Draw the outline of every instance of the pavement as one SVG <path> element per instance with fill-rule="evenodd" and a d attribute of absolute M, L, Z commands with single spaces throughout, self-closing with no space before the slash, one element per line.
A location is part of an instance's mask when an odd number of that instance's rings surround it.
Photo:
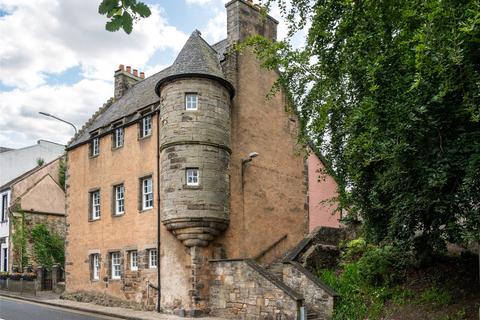
<path fill-rule="evenodd" d="M 107 307 L 98 305 L 91 303 L 86 303 L 60 299 L 60 295 L 46 291 L 37 292 L 37 296 L 15 294 L 10 292 L 0 291 L 0 318 L 2 317 L 6 320 L 15 320 L 16 318 L 12 316 L 8 317 L 2 313 L 11 312 L 8 310 L 19 309 L 13 302 L 22 303 L 28 305 L 34 304 L 52 308 L 64 312 L 73 311 L 74 313 L 84 315 L 85 317 L 77 317 L 77 315 L 62 316 L 58 317 L 52 315 L 50 319 L 118 319 L 141 320 L 167 320 L 194 319 L 192 318 L 185 318 L 173 315 L 165 314 L 149 311 L 139 311 L 127 308 L 113 307 Z M 202 317 L 203 320 L 224 320 L 223 318 L 211 317 Z M 22 312 L 26 312 L 30 309 L 22 307 Z M 31 312 L 38 312 L 35 314 L 37 318 L 40 311 L 35 311 L 31 310 Z"/>

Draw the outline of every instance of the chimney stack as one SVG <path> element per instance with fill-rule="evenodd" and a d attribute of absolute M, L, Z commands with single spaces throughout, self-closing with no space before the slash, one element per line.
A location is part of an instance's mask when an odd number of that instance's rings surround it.
<path fill-rule="evenodd" d="M 247 38 L 252 35 L 260 35 L 275 42 L 277 34 L 277 29 L 278 21 L 269 15 L 263 15 L 263 8 L 251 0 L 234 0 L 226 3 L 227 15 L 227 38 L 230 45 L 243 42 Z"/>
<path fill-rule="evenodd" d="M 133 69 L 133 74 L 131 66 L 126 66 L 126 67 L 122 64 L 120 64 L 118 69 L 115 73 L 114 78 L 114 99 L 117 100 L 121 98 L 129 88 L 142 79 L 144 79 L 145 75 L 144 72 L 140 72 L 140 77 L 137 69 Z"/>

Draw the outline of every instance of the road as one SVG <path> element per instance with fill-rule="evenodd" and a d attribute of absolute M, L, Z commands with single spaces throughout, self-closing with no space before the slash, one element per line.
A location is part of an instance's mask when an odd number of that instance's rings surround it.
<path fill-rule="evenodd" d="M 104 316 L 62 308 L 40 304 L 4 297 L 0 297 L 0 320 L 94 320 L 119 319 L 116 318 Z"/>

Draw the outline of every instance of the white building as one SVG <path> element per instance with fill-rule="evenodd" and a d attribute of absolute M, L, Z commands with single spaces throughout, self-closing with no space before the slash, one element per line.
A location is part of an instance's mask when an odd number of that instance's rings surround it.
<path fill-rule="evenodd" d="M 57 158 L 64 153 L 65 146 L 60 144 L 44 140 L 39 140 L 37 144 L 18 149 L 0 148 L 0 186 L 2 186 L 11 180 L 28 171 L 36 167 L 37 165 L 37 159 L 43 159 L 45 164 Z"/>

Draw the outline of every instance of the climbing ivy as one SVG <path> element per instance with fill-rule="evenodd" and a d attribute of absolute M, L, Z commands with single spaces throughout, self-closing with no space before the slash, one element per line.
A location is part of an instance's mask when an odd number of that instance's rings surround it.
<path fill-rule="evenodd" d="M 63 239 L 59 235 L 54 232 L 50 232 L 47 228 L 45 224 L 37 224 L 31 231 L 30 235 L 33 245 L 33 253 L 38 264 L 43 266 L 47 268 L 51 268 L 56 263 L 63 265 L 65 260 L 64 243 Z"/>

